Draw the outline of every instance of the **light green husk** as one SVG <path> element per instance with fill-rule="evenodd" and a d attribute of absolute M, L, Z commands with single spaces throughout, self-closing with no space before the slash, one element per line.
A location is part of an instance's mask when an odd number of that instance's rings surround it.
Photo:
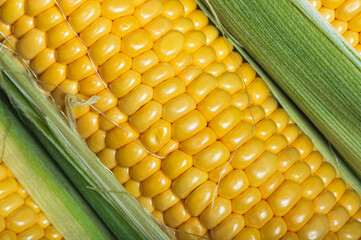
<path fill-rule="evenodd" d="M 110 172 L 106 169 L 89 149 L 84 142 L 67 124 L 53 105 L 43 96 L 30 80 L 32 78 L 13 61 L 13 57 L 7 54 L 5 49 L 0 49 L 0 64 L 3 75 L 0 82 L 0 86 L 6 93 L 29 129 L 34 133 L 64 172 L 72 181 L 79 191 L 118 239 L 151 239 L 160 240 L 169 238 L 165 233 L 145 211 L 141 205 L 131 194 L 127 193 L 123 187 Z"/>
<path fill-rule="evenodd" d="M 3 93 L 0 91 L 0 157 L 5 163 L 11 171 L 48 218 L 54 226 L 62 235 L 65 239 L 72 240 L 85 239 L 83 240 L 98 239 L 102 239 L 106 240 L 115 239 L 114 237 L 74 187 L 55 164 L 48 153 L 44 151 L 43 147 L 32 134 L 27 131 L 24 125 L 20 123 L 10 106 L 10 104 L 4 97 Z"/>
<path fill-rule="evenodd" d="M 237 50 L 241 52 L 244 58 L 254 66 L 261 77 L 265 79 L 276 98 L 302 130 L 310 137 L 317 148 L 327 160 L 333 164 L 341 176 L 361 194 L 361 60 L 358 54 L 315 9 L 311 6 L 307 0 L 239 0 L 235 1 L 225 0 L 200 0 L 197 2 L 217 26 L 231 39 Z"/>

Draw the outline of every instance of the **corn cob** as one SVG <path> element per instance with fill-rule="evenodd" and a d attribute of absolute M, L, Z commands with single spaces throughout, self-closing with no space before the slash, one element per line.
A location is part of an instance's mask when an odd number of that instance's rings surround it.
<path fill-rule="evenodd" d="M 17 239 L 21 240 L 32 239 L 41 239 L 58 240 L 63 239 L 61 235 L 54 227 L 36 203 L 32 199 L 3 162 L 0 160 L 0 235 L 0 239 L 13 240 Z"/>
<path fill-rule="evenodd" d="M 195 2 L 190 0 L 146 1 L 75 1 L 65 0 L 56 2 L 49 0 L 9 0 L 1 2 L 0 15 L 2 31 L 7 41 L 11 40 L 22 58 L 27 60 L 46 90 L 50 91 L 59 107 L 64 108 L 65 91 L 86 99 L 96 94 L 100 99 L 91 107 L 87 105 L 73 109 L 78 131 L 89 147 L 124 186 L 134 196 L 163 223 L 179 230 L 218 239 L 243 239 L 247 237 L 270 239 L 309 239 L 313 233 L 320 239 L 337 236 L 341 239 L 350 236 L 357 240 L 360 236 L 360 197 L 336 173 L 335 169 L 314 149 L 312 142 L 292 121 L 284 110 L 280 109 L 265 83 L 248 63 L 242 63 L 242 57 L 233 51 L 229 41 L 218 35 L 218 31 L 208 23 L 208 18 L 196 8 Z M 177 232 L 178 239 L 193 239 L 189 234 Z M 249 106 L 247 93 L 253 103 Z"/>

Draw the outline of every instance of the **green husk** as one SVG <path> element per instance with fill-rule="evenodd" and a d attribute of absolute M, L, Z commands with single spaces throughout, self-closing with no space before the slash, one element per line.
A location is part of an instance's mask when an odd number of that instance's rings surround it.
<path fill-rule="evenodd" d="M 37 137 L 43 144 L 47 150 L 65 173 L 72 181 L 78 190 L 89 203 L 113 233 L 119 239 L 155 239 L 160 240 L 169 238 L 146 212 L 138 201 L 133 196 L 126 192 L 123 187 L 110 172 L 106 169 L 89 149 L 84 142 L 67 124 L 57 110 L 39 91 L 30 80 L 32 78 L 13 61 L 13 57 L 7 54 L 5 49 L 1 49 L 0 54 L 0 64 L 3 76 L 0 82 L 0 87 L 5 91 L 8 96 L 26 125 Z"/>
<path fill-rule="evenodd" d="M 202 10 L 206 10 L 219 29 L 223 29 L 226 35 L 247 60 L 256 68 L 259 75 L 266 80 L 276 98 L 305 133 L 310 136 L 318 150 L 322 153 L 325 158 L 335 166 L 340 174 L 361 194 L 361 90 L 361 60 L 356 52 L 316 10 L 305 0 L 246 0 L 231 1 L 227 0 L 198 0 Z"/>
<path fill-rule="evenodd" d="M 0 157 L 33 199 L 39 206 L 57 230 L 61 233 L 63 237 L 70 240 L 84 239 L 102 239 L 106 240 L 115 239 L 114 237 L 75 188 L 54 163 L 49 154 L 44 150 L 42 145 L 37 140 L 22 124 L 19 120 L 2 92 L 0 92 Z"/>

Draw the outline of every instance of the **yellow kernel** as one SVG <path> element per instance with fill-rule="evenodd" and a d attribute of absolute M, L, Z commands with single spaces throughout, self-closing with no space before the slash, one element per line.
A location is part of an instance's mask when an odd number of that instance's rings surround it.
<path fill-rule="evenodd" d="M 140 73 L 143 73 L 155 66 L 159 63 L 159 59 L 157 55 L 154 51 L 150 50 L 138 56 L 133 59 L 132 69 Z"/>
<path fill-rule="evenodd" d="M 168 0 L 163 3 L 163 15 L 173 21 L 174 20 L 184 15 L 184 8 L 182 4 L 182 3 L 177 0 Z"/>
<path fill-rule="evenodd" d="M 56 62 L 55 54 L 55 50 L 49 48 L 45 48 L 42 52 L 37 55 L 30 63 L 30 66 L 33 71 L 37 74 L 41 74 L 42 73 L 49 67 Z"/>
<path fill-rule="evenodd" d="M 142 160 L 131 168 L 129 173 L 132 178 L 133 179 L 140 182 L 145 180 L 145 179 L 149 177 L 156 172 L 161 168 L 161 160 L 158 158 L 151 155 L 148 155 Z"/>
<path fill-rule="evenodd" d="M 154 89 L 153 98 L 154 100 L 163 104 L 180 95 L 184 93 L 186 90 L 184 83 L 180 79 L 176 78 L 171 78 L 156 86 Z"/>
<path fill-rule="evenodd" d="M 190 83 L 187 88 L 187 92 L 196 102 L 197 103 L 201 102 L 209 93 L 217 87 L 217 80 L 213 75 L 206 73 L 200 74 L 197 78 L 190 82 Z"/>
<path fill-rule="evenodd" d="M 135 181 L 132 179 L 128 180 L 124 185 L 125 190 L 126 189 L 128 193 L 132 194 L 133 196 L 138 198 L 139 197 L 141 196 L 140 185 L 140 183 L 136 181 Z"/>
<path fill-rule="evenodd" d="M 280 153 L 278 154 L 279 162 L 278 170 L 283 173 L 284 172 L 288 170 L 291 166 L 299 160 L 300 156 L 296 148 L 292 147 L 288 147 Z"/>
<path fill-rule="evenodd" d="M 134 16 L 126 16 L 113 21 L 111 32 L 118 35 L 121 38 L 134 31 L 140 28 L 140 24 L 136 17 Z"/>
<path fill-rule="evenodd" d="M 124 168 L 119 166 L 115 166 L 117 167 L 114 167 L 112 171 L 115 176 L 120 183 L 123 184 L 129 180 L 130 179 L 129 172 L 129 168 Z"/>
<path fill-rule="evenodd" d="M 34 58 L 41 52 L 46 48 L 46 33 L 34 28 L 26 33 L 19 41 L 17 45 L 17 49 L 20 55 L 24 58 L 28 60 L 32 60 Z"/>
<path fill-rule="evenodd" d="M 116 155 L 117 162 L 118 162 L 121 167 L 131 167 L 138 163 L 139 162 L 147 156 L 147 152 L 145 151 L 144 147 L 135 141 L 134 141 L 117 150 Z"/>
<path fill-rule="evenodd" d="M 206 26 L 207 26 L 209 21 L 208 22 L 208 17 L 200 10 L 195 10 L 186 17 L 188 17 L 193 21 L 195 29 L 197 30 L 201 29 Z"/>
<path fill-rule="evenodd" d="M 45 236 L 43 236 L 47 239 L 56 240 L 61 240 L 62 238 L 61 234 L 56 230 L 54 226 L 49 226 L 49 227 L 45 229 Z"/>
<path fill-rule="evenodd" d="M 329 185 L 336 176 L 336 171 L 334 167 L 329 163 L 327 162 L 323 162 L 319 169 L 317 170 L 316 175 L 320 177 L 322 180 L 326 188 Z"/>
<path fill-rule="evenodd" d="M 252 138 L 253 134 L 253 125 L 248 122 L 242 121 L 228 133 L 223 137 L 221 138 L 221 142 L 225 144 L 225 145 L 230 151 L 234 151 L 237 147 L 245 143 L 248 139 Z"/>
<path fill-rule="evenodd" d="M 267 85 L 263 79 L 256 77 L 253 81 L 247 88 L 248 92 L 253 104 L 262 104 L 268 96 L 270 93 L 270 91 Z"/>
<path fill-rule="evenodd" d="M 92 45 L 101 38 L 110 32 L 112 27 L 112 21 L 106 18 L 100 17 L 97 19 L 80 33 L 79 37 L 80 37 L 85 46 L 89 47 Z"/>
<path fill-rule="evenodd" d="M 307 199 L 301 199 L 295 206 L 294 208 L 287 213 L 284 217 L 285 221 L 287 222 L 288 230 L 291 231 L 296 232 L 300 230 L 312 217 L 314 213 L 314 204 L 311 200 Z"/>
<path fill-rule="evenodd" d="M 109 88 L 112 93 L 115 97 L 119 98 L 123 97 L 129 93 L 136 87 L 141 83 L 141 75 L 137 72 L 133 70 L 129 70 L 120 76 L 120 77 L 113 81 L 109 84 Z M 148 88 L 144 86 L 144 89 L 148 90 Z M 138 93 L 141 94 L 141 92 Z"/>
<path fill-rule="evenodd" d="M 105 0 L 102 4 L 102 16 L 103 16 L 109 19 L 114 20 L 120 17 L 122 17 L 126 15 L 129 15 L 133 13 L 135 9 L 132 1 L 130 0 L 123 1 L 113 0 Z"/>
<path fill-rule="evenodd" d="M 272 209 L 266 201 L 263 200 L 258 203 L 252 208 L 244 214 L 245 222 L 246 226 L 250 227 L 259 228 L 263 227 L 271 218 L 272 220 L 273 214 Z"/>
<path fill-rule="evenodd" d="M 99 129 L 99 125 L 98 121 L 99 117 L 99 114 L 92 112 L 88 112 L 78 119 L 76 123 L 77 125 L 77 130 L 80 136 L 85 139 L 89 137 L 93 134 Z"/>
<path fill-rule="evenodd" d="M 273 120 L 269 119 L 265 119 L 256 124 L 255 131 L 255 136 L 265 141 L 266 140 L 275 133 L 277 132 L 277 126 Z"/>
<path fill-rule="evenodd" d="M 199 111 L 195 110 L 175 121 L 172 125 L 172 137 L 176 140 L 181 142 L 193 136 L 198 133 L 206 127 L 207 123 L 206 119 L 204 117 Z"/>
<path fill-rule="evenodd" d="M 185 42 L 184 49 L 189 52 L 192 53 L 193 53 L 200 48 L 206 44 L 206 37 L 203 32 L 196 30 L 190 32 L 185 35 Z"/>
<path fill-rule="evenodd" d="M 149 50 L 153 47 L 153 41 L 150 35 L 145 31 L 141 29 L 140 29 L 126 35 L 122 40 L 122 44 L 121 47 L 122 53 L 126 54 L 131 57 L 135 57 Z"/>
<path fill-rule="evenodd" d="M 337 233 L 337 235 L 338 239 L 342 240 L 347 239 L 359 239 L 361 238 L 361 234 L 360 227 L 361 229 L 361 224 L 359 221 L 351 220 L 342 227 Z"/>
<path fill-rule="evenodd" d="M 176 57 L 183 49 L 185 39 L 183 34 L 177 31 L 170 31 L 160 39 L 156 41 L 153 48 L 162 62 L 168 62 Z"/>
<path fill-rule="evenodd" d="M 358 0 L 348 0 L 346 1 L 336 9 L 336 18 L 340 20 L 349 21 L 361 11 L 361 2 Z"/>
<path fill-rule="evenodd" d="M 332 22 L 332 26 L 341 34 L 343 34 L 348 30 L 349 26 L 349 22 L 340 20 L 336 20 Z M 351 30 L 354 31 L 355 31 L 357 30 L 355 30 L 357 25 L 356 26 L 356 22 L 353 22 L 353 26 Z M 361 27 L 360 30 L 357 31 L 360 31 L 361 31 Z"/>
<path fill-rule="evenodd" d="M 79 82 L 79 92 L 87 96 L 91 96 L 96 94 L 105 89 L 105 86 L 101 79 L 95 74 L 94 74 L 80 81 Z"/>
<path fill-rule="evenodd" d="M 144 208 L 151 212 L 154 211 L 154 207 L 153 205 L 152 198 L 148 198 L 143 196 L 140 196 L 138 199 Z"/>
<path fill-rule="evenodd" d="M 244 110 L 243 113 L 243 117 L 244 121 L 251 122 L 249 123 L 255 124 L 262 120 L 264 117 L 265 119 L 265 112 L 263 108 L 261 106 L 257 105 L 252 105 L 251 107 Z"/>
<path fill-rule="evenodd" d="M 308 155 L 308 156 L 304 161 L 309 164 L 310 168 L 311 166 L 312 173 L 314 173 L 318 170 L 321 165 L 323 161 L 323 159 L 322 155 L 318 152 L 315 151 Z"/>
<path fill-rule="evenodd" d="M 182 240 L 195 240 L 199 237 L 195 237 L 197 236 L 202 236 L 208 231 L 203 226 L 197 217 L 192 217 L 178 228 L 179 231 L 176 232 L 176 235 L 177 239 Z M 189 233 L 195 234 L 195 236 L 191 235 Z"/>
<path fill-rule="evenodd" d="M 183 174 L 173 181 L 172 185 L 172 189 L 175 194 L 182 199 L 186 198 L 193 190 L 203 183 L 208 179 L 208 176 L 207 172 L 205 172 L 195 167 L 193 167 L 184 172 Z"/>
<path fill-rule="evenodd" d="M 337 200 L 338 202 L 344 193 L 346 189 L 346 185 L 344 181 L 340 178 L 335 178 L 327 187 L 326 189 L 334 194 L 336 198 L 336 202 Z"/>
<path fill-rule="evenodd" d="M 249 179 L 245 172 L 241 170 L 233 170 L 224 177 L 220 182 L 218 192 L 219 190 L 219 195 L 225 198 L 232 199 L 239 195 L 241 193 L 249 187 Z"/>
<path fill-rule="evenodd" d="M 2 21 L 6 24 L 12 24 L 25 14 L 25 1 L 23 0 L 7 0 L 2 6 L 0 10 L 0 17 Z"/>
<path fill-rule="evenodd" d="M 243 60 L 242 56 L 238 53 L 237 52 L 233 52 L 227 56 L 223 59 L 223 63 L 224 63 L 228 71 L 233 72 L 235 72 L 239 67 L 242 64 Z"/>
<path fill-rule="evenodd" d="M 96 1 L 87 1 L 83 4 L 68 17 L 68 20 L 70 24 L 75 32 L 79 33 L 82 31 L 94 21 L 101 16 L 101 4 Z"/>
<path fill-rule="evenodd" d="M 258 229 L 245 227 L 235 236 L 234 240 L 241 240 L 245 239 L 254 240 L 259 240 L 261 239 L 261 235 Z"/>
<path fill-rule="evenodd" d="M 217 183 L 225 177 L 229 173 L 234 169 L 227 161 L 216 168 L 209 172 L 209 180 L 210 180 Z"/>
<path fill-rule="evenodd" d="M 66 79 L 66 65 L 59 63 L 56 62 L 51 66 L 40 76 L 40 80 L 42 85 L 45 90 L 52 91 L 62 82 Z"/>
<path fill-rule="evenodd" d="M 163 114 L 163 119 L 164 119 L 170 122 L 174 122 L 175 121 L 183 116 L 196 108 L 196 104 L 192 98 L 188 95 L 187 94 L 183 94 L 171 100 L 164 105 Z"/>
<path fill-rule="evenodd" d="M 202 170 L 209 172 L 222 164 L 227 161 L 230 156 L 230 154 L 228 150 L 224 144 L 219 141 L 216 142 L 205 149 L 198 153 L 194 156 L 194 165 Z"/>
<path fill-rule="evenodd" d="M 190 18 L 186 17 L 181 17 L 177 19 L 173 22 L 172 29 L 175 30 L 179 31 L 184 34 L 185 34 L 190 31 L 194 29 L 194 25 L 192 20 Z"/>
<path fill-rule="evenodd" d="M 245 171 L 249 180 L 251 186 L 254 187 L 258 187 L 262 185 L 269 178 L 276 172 L 278 165 L 278 161 L 277 157 L 274 153 L 268 152 L 264 152 L 257 160 L 245 169 Z"/>
<path fill-rule="evenodd" d="M 120 38 L 116 35 L 112 34 L 108 34 L 102 38 L 92 45 L 89 49 L 89 53 L 95 65 L 101 65 L 107 61 L 110 58 L 120 51 L 121 47 L 121 42 Z"/>
<path fill-rule="evenodd" d="M 361 202 L 360 197 L 355 191 L 351 190 L 346 190 L 342 197 L 338 202 L 338 204 L 342 205 L 345 209 L 346 208 L 349 213 L 350 216 L 354 216 L 360 207 Z"/>
<path fill-rule="evenodd" d="M 188 52 L 184 51 L 183 51 L 180 53 L 172 60 L 170 62 L 174 68 L 175 69 L 175 73 L 177 74 L 183 70 L 192 63 L 192 57 Z"/>
<path fill-rule="evenodd" d="M 204 210 L 208 205 L 212 203 L 213 199 L 217 192 L 216 189 L 216 183 L 210 181 L 206 181 L 195 189 L 191 194 L 189 194 L 185 200 L 185 205 L 187 209 L 188 212 L 193 216 L 199 216 Z"/>
<path fill-rule="evenodd" d="M 170 189 L 168 189 L 157 196 L 153 198 L 153 203 L 156 209 L 162 212 L 166 211 L 168 209 L 173 206 L 180 201 L 180 198 L 174 194 L 174 192 Z"/>
<path fill-rule="evenodd" d="M 231 106 L 218 115 L 213 119 L 208 124 L 211 129 L 216 133 L 217 137 L 217 138 L 221 138 L 237 125 L 242 119 L 242 111 L 237 108 L 233 106 Z"/>
<path fill-rule="evenodd" d="M 187 170 L 192 167 L 193 163 L 193 159 L 192 156 L 187 154 L 182 151 L 177 150 L 168 155 L 163 161 L 162 165 L 162 169 L 165 175 L 172 180 L 178 177 L 182 174 Z"/>
<path fill-rule="evenodd" d="M 194 136 L 186 140 L 181 143 L 180 148 L 185 152 L 189 154 L 193 155 L 199 152 L 208 146 L 212 144 L 217 140 L 217 136 L 216 135 L 209 127 L 205 128 L 200 132 Z"/>
<path fill-rule="evenodd" d="M 260 191 L 256 188 L 252 188 L 250 187 L 245 191 L 232 200 L 232 202 L 233 212 L 241 214 L 244 214 L 255 205 L 259 202 L 260 202 L 262 197 Z"/>
<path fill-rule="evenodd" d="M 98 158 L 105 167 L 109 169 L 113 169 L 117 164 L 115 157 L 116 150 L 114 149 L 109 148 L 105 147 L 102 151 L 100 151 L 97 155 Z"/>
<path fill-rule="evenodd" d="M 285 235 L 287 231 L 287 227 L 286 223 L 284 219 L 280 217 L 277 217 L 273 218 L 260 230 L 262 238 L 267 239 L 267 238 L 272 239 L 279 239 L 284 235 Z"/>
<path fill-rule="evenodd" d="M 151 1 L 147 1 L 136 8 L 134 15 L 138 20 L 140 22 L 141 26 L 143 26 L 161 14 L 163 9 L 163 4 L 161 0 L 149 0 Z"/>
<path fill-rule="evenodd" d="M 103 113 L 117 106 L 117 101 L 118 99 L 113 96 L 109 91 L 110 90 L 106 89 L 96 94 L 97 97 L 99 97 L 98 101 L 93 104 L 93 107 L 97 110 Z"/>
<path fill-rule="evenodd" d="M 185 14 L 186 16 L 193 12 L 197 7 L 196 2 L 193 0 L 179 0 L 182 4 L 184 8 Z"/>
<path fill-rule="evenodd" d="M 84 47 L 78 38 L 73 38 L 73 39 L 69 41 L 60 47 L 56 50 L 56 54 L 57 60 L 61 63 L 68 64 L 76 60 L 85 55 L 86 55 L 86 51 Z"/>
<path fill-rule="evenodd" d="M 344 224 L 348 221 L 350 217 L 347 210 L 342 206 L 340 205 L 336 205 L 327 215 L 330 225 L 330 231 L 335 232 L 339 231 Z"/>
<path fill-rule="evenodd" d="M 31 208 L 31 207 L 24 205 L 23 206 L 19 208 L 10 214 L 7 218 L 7 228 L 17 233 L 19 233 L 25 230 L 35 224 L 36 224 L 37 220 L 38 220 L 36 211 Z"/>
<path fill-rule="evenodd" d="M 12 33 L 12 26 L 8 24 L 6 24 L 0 21 L 0 30 L 2 34 L 0 36 L 0 40 L 2 40 L 6 37 L 10 36 Z M 15 38 L 17 34 L 16 34 L 14 30 L 13 32 L 15 36 Z"/>
<path fill-rule="evenodd" d="M 204 46 L 202 47 L 193 53 L 193 63 L 203 69 L 212 63 L 216 60 L 216 56 L 215 52 L 213 48 L 208 46 Z"/>
<path fill-rule="evenodd" d="M 64 22 L 64 18 L 62 14 L 57 7 L 51 7 L 51 8 L 42 13 L 37 16 L 36 15 L 35 22 L 36 26 L 38 29 L 46 32 L 57 26 L 59 24 L 63 22 Z"/>
<path fill-rule="evenodd" d="M 24 204 L 24 198 L 15 193 L 13 193 L 5 197 L 0 200 L 0 216 L 5 218 L 11 213 L 17 209 Z"/>
<path fill-rule="evenodd" d="M 161 118 L 162 114 L 162 106 L 159 102 L 151 101 L 146 104 L 129 118 L 129 122 L 130 124 L 137 132 L 142 133 L 148 129 L 152 125 Z"/>
<path fill-rule="evenodd" d="M 233 239 L 233 237 L 239 233 L 244 227 L 245 223 L 244 221 L 244 217 L 241 215 L 236 214 L 232 214 L 229 216 L 221 222 L 218 226 L 213 229 L 213 232 L 215 239 Z"/>
<path fill-rule="evenodd" d="M 189 213 L 187 211 L 184 205 L 184 201 L 180 201 L 172 207 L 166 211 L 164 213 L 164 220 L 167 225 L 173 228 L 176 228 L 185 222 L 191 217 Z"/>
<path fill-rule="evenodd" d="M 48 227 L 50 224 L 50 223 L 48 219 L 43 212 L 40 212 L 38 215 L 38 220 L 37 224 L 44 229 Z"/>
<path fill-rule="evenodd" d="M 74 34 L 71 29 L 68 25 L 67 23 L 61 23 L 49 31 L 47 33 L 46 38 L 47 44 L 49 48 L 56 49 L 62 46 L 69 41 L 74 38 Z M 75 40 L 76 39 L 72 40 L 75 41 Z"/>
<path fill-rule="evenodd" d="M 356 32 L 360 32 L 361 30 L 361 14 L 359 14 L 352 19 L 351 20 L 348 24 L 349 24 L 349 30 Z M 345 32 L 340 33 L 342 34 Z M 346 22 L 345 22 L 346 24 L 348 23 Z"/>
<path fill-rule="evenodd" d="M 161 148 L 157 153 L 157 155 L 161 157 L 165 157 L 170 153 L 175 150 L 179 149 L 179 142 L 176 141 L 172 139 L 170 139 L 170 141 Z"/>
<path fill-rule="evenodd" d="M 254 161 L 265 151 L 265 142 L 257 138 L 253 138 L 250 140 L 244 145 L 237 149 L 235 153 L 231 162 L 232 166 L 238 169 L 243 169 L 250 165 Z"/>
<path fill-rule="evenodd" d="M 218 77 L 218 87 L 221 89 L 223 89 L 233 95 L 233 94 L 242 89 L 242 87 L 243 83 L 241 79 L 236 73 L 231 72 L 228 72 L 224 73 Z"/>
<path fill-rule="evenodd" d="M 222 111 L 230 106 L 232 101 L 232 98 L 230 94 L 224 90 L 220 89 L 215 89 L 197 105 L 197 109 L 204 115 L 207 120 L 208 121 L 212 120 L 214 117 Z"/>
<path fill-rule="evenodd" d="M 28 0 L 26 1 L 25 10 L 26 14 L 30 16 L 36 16 L 42 12 L 53 6 L 55 4 L 53 1 L 49 0 Z"/>
<path fill-rule="evenodd" d="M 299 184 L 292 181 L 284 181 L 281 185 L 267 200 L 274 212 L 276 216 L 282 216 L 286 214 L 301 198 L 302 196 L 302 188 Z"/>
<path fill-rule="evenodd" d="M 291 167 L 284 173 L 285 179 L 294 181 L 300 184 L 307 178 L 311 175 L 311 169 L 307 163 L 303 162 L 298 162 Z"/>
<path fill-rule="evenodd" d="M 102 131 L 103 130 L 99 130 L 96 132 L 91 136 L 87 139 L 87 145 L 92 152 L 97 153 L 104 149 L 106 147 L 105 140 L 106 132 Z"/>
<path fill-rule="evenodd" d="M 278 128 L 278 132 L 282 132 L 288 125 L 289 119 L 289 117 L 287 113 L 284 109 L 278 108 L 280 109 L 275 110 L 269 117 L 271 119 L 276 123 Z"/>
<path fill-rule="evenodd" d="M 246 108 L 250 107 L 251 103 L 249 100 L 248 93 L 245 91 L 240 91 L 232 95 L 232 104 L 237 107 L 241 110 L 245 110 Z"/>
<path fill-rule="evenodd" d="M 334 9 L 330 9 L 325 7 L 323 7 L 319 9 L 319 11 L 326 20 L 331 23 L 335 20 L 335 11 Z"/>
<path fill-rule="evenodd" d="M 303 195 L 303 197 L 311 199 L 314 199 L 324 188 L 324 184 L 321 178 L 316 175 L 312 175 L 314 176 L 311 176 L 302 183 Z"/>
<path fill-rule="evenodd" d="M 350 43 L 352 47 L 355 47 L 359 42 L 359 34 L 358 32 L 350 31 L 345 31 L 347 32 L 343 33 L 343 37 L 344 37 L 346 41 Z"/>
<path fill-rule="evenodd" d="M 160 63 L 153 68 L 145 72 L 142 76 L 142 83 L 146 84 L 152 87 L 156 87 L 159 83 L 175 76 L 175 71 L 171 64 L 167 63 Z M 154 93 L 154 98 L 156 95 L 156 93 Z M 156 89 L 153 90 L 156 91 Z"/>
<path fill-rule="evenodd" d="M 290 144 L 294 142 L 298 137 L 301 133 L 301 131 L 297 126 L 293 124 L 289 124 L 282 132 L 282 133 L 287 139 Z"/>
<path fill-rule="evenodd" d="M 131 115 L 133 114 L 141 107 L 152 99 L 153 91 L 151 87 L 141 84 L 136 87 L 128 94 L 119 100 L 119 107 L 123 113 L 127 115 Z"/>
<path fill-rule="evenodd" d="M 197 77 L 202 73 L 202 70 L 198 67 L 194 65 L 190 65 L 192 66 L 189 66 L 180 73 L 179 73 L 177 77 L 181 79 L 187 86 L 190 83 Z"/>
<path fill-rule="evenodd" d="M 78 82 L 68 80 L 64 80 L 63 82 L 59 84 L 59 88 L 56 88 L 54 92 L 53 93 L 53 97 L 55 101 L 60 107 L 64 107 L 66 95 L 70 94 L 74 94 L 74 95 L 78 93 Z"/>
<path fill-rule="evenodd" d="M 151 126 L 147 131 L 142 134 L 140 139 L 142 143 L 146 149 L 152 152 L 156 152 L 162 149 L 171 139 L 171 124 L 168 122 L 162 119 L 160 119 L 160 120 Z"/>
<path fill-rule="evenodd" d="M 288 142 L 286 137 L 284 135 L 280 134 L 276 134 L 272 136 L 265 141 L 267 150 L 276 154 L 278 153 L 288 146 Z"/>
<path fill-rule="evenodd" d="M 95 72 L 95 70 L 88 56 L 83 56 L 74 62 L 68 65 L 67 76 L 69 80 L 71 80 L 78 81 L 90 76 L 91 75 Z"/>
<path fill-rule="evenodd" d="M 221 62 L 215 62 L 204 68 L 204 72 L 207 73 L 209 73 L 215 76 L 215 77 L 219 77 L 219 76 L 227 71 L 225 64 Z"/>
<path fill-rule="evenodd" d="M 261 105 L 265 112 L 267 118 L 270 114 L 271 114 L 276 110 L 278 106 L 278 102 L 277 101 L 273 96 L 269 96 Z"/>
<path fill-rule="evenodd" d="M 232 51 L 233 50 L 233 46 L 231 42 L 227 39 L 223 37 L 220 37 L 216 39 L 209 45 L 214 48 L 215 51 L 217 56 L 217 60 L 220 61 L 224 60 Z"/>
<path fill-rule="evenodd" d="M 154 197 L 168 189 L 171 185 L 171 183 L 172 183 L 170 179 L 166 177 L 162 171 L 158 171 L 141 183 L 141 191 L 144 196 L 149 197 Z"/>
<path fill-rule="evenodd" d="M 165 17 L 161 16 L 159 16 L 159 17 L 150 22 L 146 25 L 144 26 L 144 30 L 145 30 L 151 35 L 153 40 L 155 41 L 162 37 L 165 34 L 172 29 L 172 21 L 171 21 Z"/>
<path fill-rule="evenodd" d="M 213 228 L 219 224 L 232 213 L 232 209 L 231 200 L 220 197 L 216 197 L 212 205 L 210 205 L 204 210 L 200 216 L 200 220 L 204 226 L 208 229 L 209 229 Z"/>
<path fill-rule="evenodd" d="M 345 0 L 322 0 L 322 5 L 326 7 L 331 9 L 335 9 L 339 7 L 344 1 L 345 3 Z"/>
<path fill-rule="evenodd" d="M 316 213 L 323 214 L 325 215 L 326 214 L 333 208 L 336 203 L 336 199 L 332 193 L 326 190 L 327 191 L 323 191 L 318 197 L 313 200 L 314 202 L 314 208 Z"/>
<path fill-rule="evenodd" d="M 30 30 L 34 28 L 34 18 L 33 18 L 26 15 L 23 16 L 13 24 L 12 28 L 13 34 L 15 37 L 19 39 L 20 38 Z M 3 31 L 2 32 L 4 35 Z"/>

